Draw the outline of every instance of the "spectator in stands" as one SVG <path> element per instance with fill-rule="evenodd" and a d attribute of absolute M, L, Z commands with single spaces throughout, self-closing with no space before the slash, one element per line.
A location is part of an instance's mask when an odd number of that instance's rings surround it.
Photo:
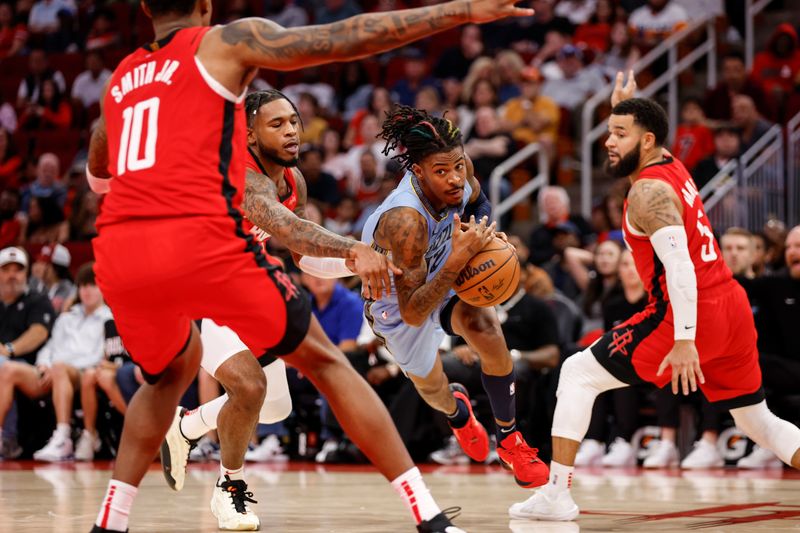
<path fill-rule="evenodd" d="M 529 262 L 535 265 L 542 265 L 551 259 L 555 253 L 553 242 L 557 227 L 566 222 L 571 222 L 577 229 L 578 240 L 576 246 L 582 247 L 588 244 L 592 235 L 592 230 L 586 221 L 579 215 L 570 215 L 570 200 L 566 190 L 562 187 L 556 186 L 547 186 L 540 191 L 538 199 L 538 208 L 541 224 L 534 229 L 529 239 L 528 246 L 530 250 Z"/>
<path fill-rule="evenodd" d="M 281 91 L 293 102 L 298 102 L 302 93 L 310 93 L 316 98 L 322 114 L 326 115 L 336 113 L 337 104 L 335 91 L 334 87 L 323 78 L 320 67 L 309 67 L 300 71 L 302 78 L 300 82 L 290 85 L 285 86 Z"/>
<path fill-rule="evenodd" d="M 530 294 L 544 300 L 555 314 L 557 323 L 559 343 L 562 353 L 574 353 L 583 328 L 583 321 L 581 311 L 574 302 L 556 290 L 552 280 L 545 270 L 527 263 L 525 267 L 527 274 L 525 285 L 526 291 Z M 514 237 L 511 240 L 512 244 L 518 238 Z M 520 240 L 516 245 L 523 245 Z"/>
<path fill-rule="evenodd" d="M 687 169 L 693 169 L 699 161 L 711 155 L 714 150 L 714 144 L 712 131 L 706 124 L 706 120 L 700 99 L 690 97 L 683 100 L 681 108 L 681 121 L 676 130 L 674 142 L 671 150 L 672 154 L 684 164 Z"/>
<path fill-rule="evenodd" d="M 301 281 L 311 294 L 311 304 L 312 312 L 330 339 L 345 353 L 352 352 L 358 348 L 357 341 L 363 321 L 363 303 L 359 295 L 347 290 L 337 279 L 322 279 L 303 272 Z M 327 402 L 323 396 L 320 411 L 323 427 L 320 436 L 324 443 L 316 457 L 317 463 L 338 462 L 342 459 L 338 457 L 337 449 L 343 451 L 349 447 L 344 443 L 345 437 L 338 424 L 333 417 Z"/>
<path fill-rule="evenodd" d="M 393 191 L 397 184 L 395 180 L 385 174 L 383 177 L 379 178 L 379 187 L 376 196 L 372 197 L 369 201 L 360 203 L 361 212 L 352 229 L 353 234 L 359 238 L 369 217 L 389 195 Z"/>
<path fill-rule="evenodd" d="M 498 86 L 498 100 L 501 105 L 506 104 L 509 100 L 521 96 L 521 92 L 522 72 L 525 68 L 525 63 L 521 56 L 516 52 L 512 50 L 504 50 L 497 54 L 495 66 Z"/>
<path fill-rule="evenodd" d="M 0 102 L 0 128 L 4 129 L 8 132 L 12 134 L 16 131 L 18 123 L 16 111 L 11 103 L 7 102 Z"/>
<path fill-rule="evenodd" d="M 436 80 L 429 76 L 427 60 L 422 51 L 417 48 L 407 48 L 402 52 L 405 59 L 403 77 L 395 83 L 391 89 L 391 92 L 394 102 L 404 105 L 412 106 L 420 89 L 424 87 L 437 85 Z"/>
<path fill-rule="evenodd" d="M 0 126 L 0 188 L 4 189 L 9 188 L 18 188 L 20 184 L 22 159 L 17 150 L 9 131 Z"/>
<path fill-rule="evenodd" d="M 476 114 L 477 110 L 483 107 L 489 107 L 496 108 L 498 104 L 497 87 L 491 80 L 481 78 L 474 83 L 465 104 L 459 107 L 457 111 L 458 117 L 458 124 L 462 132 L 465 137 L 469 136 L 475 124 Z M 473 66 L 477 65 L 482 60 L 478 60 Z M 463 84 L 466 90 L 467 83 Z"/>
<path fill-rule="evenodd" d="M 55 154 L 49 153 L 45 153 L 40 156 L 36 167 L 36 180 L 23 190 L 23 201 L 22 210 L 27 212 L 31 198 L 54 198 L 59 206 L 63 207 L 66 200 L 67 191 L 59 181 L 60 167 L 60 163 L 58 158 Z"/>
<path fill-rule="evenodd" d="M 9 247 L 0 250 L 0 428 L 0 456 L 8 458 L 21 453 L 16 440 L 16 427 L 9 427 L 4 424 L 14 401 L 14 389 L 6 386 L 21 373 L 37 372 L 34 366 L 38 351 L 48 338 L 56 314 L 46 296 L 29 290 L 27 283 L 27 275 L 28 261 L 26 253 L 21 248 Z M 40 381 L 37 373 L 28 392 L 35 392 Z"/>
<path fill-rule="evenodd" d="M 85 49 L 88 51 L 99 51 L 120 46 L 120 33 L 116 26 L 116 20 L 113 12 L 106 9 L 100 9 L 95 12 L 90 29 L 86 38 Z"/>
<path fill-rule="evenodd" d="M 732 103 L 732 115 L 734 124 L 739 128 L 741 139 L 741 152 L 744 153 L 751 147 L 771 128 L 773 124 L 761 117 L 752 98 L 743 94 L 733 96 Z"/>
<path fill-rule="evenodd" d="M 762 115 L 769 118 L 773 118 L 772 108 L 761 83 L 749 76 L 746 69 L 744 57 L 741 52 L 731 51 L 723 56 L 721 62 L 721 79 L 717 85 L 707 93 L 703 107 L 707 117 L 712 120 L 730 121 L 732 117 L 732 100 L 735 95 L 742 94 L 750 96 L 757 106 Z"/>
<path fill-rule="evenodd" d="M 353 196 L 343 196 L 338 203 L 335 208 L 333 216 L 326 218 L 324 224 L 325 228 L 339 235 L 352 235 L 354 225 L 358 215 L 358 204 Z M 371 154 L 367 153 L 363 154 L 366 160 Z"/>
<path fill-rule="evenodd" d="M 0 2 L 0 60 L 17 55 L 23 52 L 28 37 L 26 25 L 19 21 L 15 20 L 14 10 L 11 2 L 5 1 Z"/>
<path fill-rule="evenodd" d="M 556 16 L 567 18 L 573 25 L 577 26 L 586 23 L 596 13 L 598 5 L 597 0 L 562 0 L 556 4 L 554 12 Z"/>
<path fill-rule="evenodd" d="M 266 0 L 264 17 L 273 21 L 286 28 L 291 27 L 304 26 L 308 24 L 308 13 L 302 8 L 296 5 L 293 0 Z"/>
<path fill-rule="evenodd" d="M 755 249 L 753 235 L 748 231 L 742 228 L 736 227 L 729 227 L 721 237 L 719 242 L 723 258 L 726 264 L 735 276 L 739 276 L 750 279 L 754 279 L 753 265 L 754 253 Z"/>
<path fill-rule="evenodd" d="M 86 191 L 78 200 L 78 205 L 77 209 L 73 210 L 69 223 L 70 227 L 70 240 L 77 241 L 87 241 L 92 239 L 97 236 L 96 219 L 99 213 L 99 200 L 98 195 L 91 191 Z"/>
<path fill-rule="evenodd" d="M 619 281 L 619 268 L 622 246 L 617 241 L 607 240 L 598 245 L 593 253 L 581 248 L 569 247 L 564 252 L 564 262 L 566 270 L 573 279 L 583 296 L 582 301 L 582 308 L 585 319 L 585 327 L 586 331 L 599 330 L 603 327 L 603 305 L 610 298 L 617 298 L 622 291 Z"/>
<path fill-rule="evenodd" d="M 74 396 L 81 383 L 81 375 L 84 371 L 95 368 L 104 359 L 105 324 L 112 319 L 111 311 L 105 304 L 101 293 L 94 281 L 92 264 L 82 266 L 79 272 L 79 302 L 58 317 L 53 327 L 52 336 L 38 354 L 35 367 L 20 367 L 11 382 L 0 385 L 0 398 L 4 393 L 3 388 L 18 388 L 33 398 L 52 392 L 53 405 L 56 413 L 57 426 L 46 446 L 33 454 L 35 460 L 53 462 L 67 460 L 73 458 L 84 461 L 92 460 L 101 443 L 96 431 L 95 420 L 84 417 L 85 428 L 74 449 L 71 437 L 71 424 Z M 96 417 L 96 410 L 92 414 Z"/>
<path fill-rule="evenodd" d="M 380 123 L 378 117 L 370 114 L 365 116 L 361 121 L 360 128 L 360 135 L 365 141 L 361 146 L 353 146 L 347 153 L 348 160 L 347 183 L 358 183 L 361 179 L 361 168 L 362 159 L 361 157 L 364 152 L 370 152 L 374 157 L 377 164 L 377 171 L 379 175 L 385 171 L 387 163 L 391 160 L 383 153 L 384 142 L 378 139 L 378 135 L 380 131 Z"/>
<path fill-rule="evenodd" d="M 42 83 L 40 96 L 36 103 L 28 106 L 22 113 L 19 120 L 20 126 L 27 130 L 55 129 L 64 130 L 70 127 L 72 120 L 72 108 L 65 98 L 65 94 L 61 92 L 54 80 L 46 79 Z"/>
<path fill-rule="evenodd" d="M 117 382 L 117 376 L 126 369 L 135 366 L 126 351 L 113 320 L 107 320 L 104 326 L 104 358 L 97 367 L 85 370 L 81 377 L 81 401 L 84 412 L 84 418 L 95 419 L 91 414 L 92 408 L 96 414 L 97 407 L 95 395 L 98 387 L 104 392 L 114 408 L 124 417 L 127 409 L 127 402 L 124 397 Z M 79 271 L 78 280 L 82 279 Z"/>
<path fill-rule="evenodd" d="M 441 117 L 443 112 L 442 113 L 441 102 L 439 92 L 436 88 L 430 86 L 421 88 L 416 97 L 414 105 L 415 108 L 424 110 L 432 116 Z"/>
<path fill-rule="evenodd" d="M 542 78 L 540 71 L 534 67 L 526 67 L 521 73 L 521 85 L 522 95 L 518 98 L 511 99 L 505 107 L 504 118 L 504 127 L 508 130 L 515 141 L 521 144 L 540 142 L 548 149 L 551 156 L 553 155 L 558 135 L 560 112 L 558 105 L 550 98 L 541 94 Z"/>
<path fill-rule="evenodd" d="M 328 127 L 328 123 L 320 114 L 320 107 L 318 101 L 314 95 L 306 92 L 300 94 L 298 102 L 298 109 L 302 125 L 300 132 L 300 142 L 305 143 L 320 144 L 322 134 Z"/>
<path fill-rule="evenodd" d="M 645 51 L 654 47 L 667 37 L 688 25 L 689 17 L 685 9 L 678 4 L 670 0 L 648 0 L 646 5 L 637 9 L 632 12 L 628 21 L 636 46 Z"/>
<path fill-rule="evenodd" d="M 22 219 L 24 224 L 23 238 L 23 244 L 30 245 L 41 245 L 49 243 L 65 243 L 69 235 L 69 227 L 62 209 L 53 197 L 33 197 L 30 201 L 27 218 Z"/>
<path fill-rule="evenodd" d="M 435 77 L 442 80 L 452 78 L 461 80 L 465 79 L 473 62 L 484 53 L 484 45 L 481 28 L 476 25 L 466 25 L 461 30 L 460 43 L 458 47 L 449 48 L 443 51 L 438 60 L 433 72 Z"/>
<path fill-rule="evenodd" d="M 483 106 L 477 110 L 475 125 L 466 139 L 464 147 L 465 151 L 472 161 L 474 168 L 474 175 L 480 182 L 483 189 L 489 192 L 489 179 L 494 169 L 500 164 L 509 158 L 513 151 L 513 140 L 502 128 L 495 107 Z"/>
<path fill-rule="evenodd" d="M 59 71 L 50 68 L 47 57 L 43 49 L 39 48 L 34 48 L 30 53 L 28 61 L 28 68 L 29 72 L 21 82 L 18 90 L 17 99 L 17 108 L 24 111 L 29 105 L 37 103 L 40 98 L 42 85 L 45 80 L 53 80 L 61 93 L 65 93 L 66 89 L 66 83 L 63 74 Z"/>
<path fill-rule="evenodd" d="M 22 226 L 17 215 L 20 207 L 20 193 L 15 189 L 3 189 L 0 193 L 0 250 L 17 244 L 21 241 Z"/>
<path fill-rule="evenodd" d="M 323 0 L 316 9 L 314 22 L 317 24 L 328 24 L 342 20 L 363 12 L 354 0 Z"/>
<path fill-rule="evenodd" d="M 540 65 L 553 56 L 565 42 L 569 40 L 574 32 L 574 26 L 567 18 L 556 15 L 554 11 L 556 0 L 533 0 L 531 4 L 535 11 L 532 21 L 527 28 L 525 19 L 521 19 L 513 28 L 517 31 L 509 31 L 505 43 L 507 48 L 510 44 L 516 51 L 536 54 L 534 61 L 534 66 Z"/>
<path fill-rule="evenodd" d="M 785 243 L 786 272 L 779 275 L 762 277 L 754 279 L 737 278 L 747 292 L 754 309 L 764 386 L 770 406 L 779 413 L 785 411 L 789 420 L 798 421 L 796 405 L 785 401 L 785 397 L 797 394 L 797 384 L 800 380 L 800 338 L 797 334 L 797 326 L 800 322 L 800 226 L 796 226 L 788 232 Z M 756 446 L 751 454 L 737 462 L 738 467 L 755 469 L 782 466 L 779 460 L 769 451 Z"/>
<path fill-rule="evenodd" d="M 795 78 L 800 72 L 800 46 L 796 29 L 789 22 L 778 25 L 771 37 L 765 49 L 755 56 L 752 70 L 754 78 L 762 83 L 765 90 L 771 98 L 783 99 L 793 92 Z"/>
<path fill-rule="evenodd" d="M 348 172 L 349 166 L 349 160 L 346 153 L 342 148 L 342 140 L 341 135 L 337 129 L 329 128 L 322 133 L 320 147 L 323 152 L 323 159 L 322 170 L 330 174 L 335 177 L 337 181 L 343 179 Z"/>
<path fill-rule="evenodd" d="M 66 0 L 39 0 L 33 4 L 30 12 L 28 22 L 28 27 L 31 33 L 47 35 L 55 35 L 61 28 L 59 16 L 63 11 L 71 14 L 75 12 L 75 4 Z"/>
<path fill-rule="evenodd" d="M 601 394 L 595 404 L 587 437 L 583 440 L 575 460 L 575 465 L 584 466 L 600 464 L 608 467 L 635 466 L 637 461 L 636 450 L 630 442 L 638 426 L 639 392 L 636 387 L 626 387 Z M 647 295 L 635 267 L 632 254 L 626 248 L 620 255 L 618 274 L 620 285 L 622 290 L 604 300 L 602 306 L 603 330 L 607 331 L 617 326 L 639 312 L 644 310 L 647 303 Z M 613 412 L 614 419 L 614 430 L 609 432 L 607 416 Z M 612 441 L 607 454 L 604 444 L 608 438 Z"/>
<path fill-rule="evenodd" d="M 574 42 L 579 45 L 582 44 L 587 48 L 599 53 L 606 52 L 609 48 L 611 41 L 611 36 L 612 26 L 616 20 L 616 15 L 612 0 L 597 0 L 594 12 L 590 14 L 589 18 L 576 27 L 574 38 Z"/>
<path fill-rule="evenodd" d="M 641 56 L 640 50 L 634 45 L 632 37 L 626 24 L 621 21 L 617 21 L 612 25 L 609 38 L 608 50 L 605 53 L 601 54 L 596 62 L 597 66 L 601 68 L 604 75 L 610 79 L 613 79 L 617 72 L 628 72 Z"/>
<path fill-rule="evenodd" d="M 714 129 L 713 137 L 714 153 L 698 162 L 696 166 L 692 169 L 692 176 L 698 189 L 702 189 L 712 178 L 718 174 L 722 167 L 741 153 L 741 138 L 738 130 L 733 124 L 723 123 Z"/>
<path fill-rule="evenodd" d="M 561 107 L 571 111 L 577 110 L 587 98 L 606 85 L 606 81 L 600 73 L 594 68 L 584 68 L 583 61 L 583 52 L 578 48 L 572 45 L 564 45 L 557 54 L 557 64 L 564 77 L 559 79 L 547 79 L 542 88 L 542 94 L 549 97 Z"/>
<path fill-rule="evenodd" d="M 360 145 L 373 141 L 370 139 L 365 139 L 361 133 L 361 122 L 369 115 L 374 115 L 378 120 L 379 127 L 382 124 L 387 112 L 391 110 L 393 104 L 391 95 L 388 90 L 382 87 L 375 87 L 370 96 L 367 107 L 357 110 L 350 121 L 343 142 L 343 146 L 348 149 L 354 146 Z"/>
<path fill-rule="evenodd" d="M 368 107 L 370 99 L 375 88 L 372 84 L 367 70 L 362 62 L 348 62 L 343 65 L 337 86 L 337 93 L 338 109 L 342 114 L 342 118 L 346 121 L 350 121 L 357 112 Z"/>
<path fill-rule="evenodd" d="M 42 246 L 31 269 L 31 277 L 28 283 L 31 289 L 48 296 L 57 314 L 65 310 L 65 304 L 73 301 L 76 294 L 76 286 L 73 282 L 69 268 L 71 263 L 71 255 L 68 249 L 60 244 Z"/>
<path fill-rule="evenodd" d="M 76 78 L 73 84 L 71 94 L 72 99 L 77 108 L 87 108 L 99 102 L 104 87 L 108 79 L 111 75 L 111 71 L 105 68 L 104 60 L 102 54 L 97 51 L 87 52 L 85 60 L 86 70 L 79 74 Z"/>
<path fill-rule="evenodd" d="M 381 179 L 378 167 L 378 163 L 374 155 L 371 151 L 363 151 L 360 156 L 359 161 L 359 179 L 352 179 L 351 175 L 347 183 L 347 195 L 353 197 L 359 206 L 373 201 L 379 194 Z"/>
<path fill-rule="evenodd" d="M 337 182 L 335 178 L 326 172 L 322 171 L 322 154 L 321 150 L 313 146 L 306 145 L 301 148 L 298 164 L 298 168 L 302 172 L 306 182 L 308 198 L 317 202 L 323 211 L 338 204 L 340 199 L 340 195 Z"/>

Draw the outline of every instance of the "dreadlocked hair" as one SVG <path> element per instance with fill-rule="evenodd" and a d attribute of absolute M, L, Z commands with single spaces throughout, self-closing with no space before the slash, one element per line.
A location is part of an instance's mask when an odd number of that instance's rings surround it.
<path fill-rule="evenodd" d="M 284 99 L 289 102 L 298 118 L 301 128 L 305 128 L 298 109 L 295 104 L 290 98 L 280 91 L 276 89 L 267 89 L 253 92 L 247 95 L 245 102 L 246 122 L 248 128 L 253 128 L 256 116 L 260 108 L 264 105 L 277 100 Z"/>
<path fill-rule="evenodd" d="M 379 137 L 387 141 L 382 153 L 387 156 L 399 146 L 404 147 L 406 152 L 392 156 L 406 171 L 414 164 L 418 164 L 432 154 L 447 152 L 462 146 L 463 142 L 461 131 L 450 120 L 429 115 L 426 111 L 403 105 L 397 104 L 388 112 Z"/>

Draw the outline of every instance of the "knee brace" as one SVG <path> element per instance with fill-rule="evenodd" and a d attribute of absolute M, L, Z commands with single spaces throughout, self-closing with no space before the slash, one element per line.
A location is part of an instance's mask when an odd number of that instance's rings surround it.
<path fill-rule="evenodd" d="M 771 412 L 764 401 L 757 404 L 730 410 L 735 423 L 744 433 L 761 447 L 771 450 L 785 463 L 791 465 L 792 458 L 800 447 L 800 429 L 792 424 L 779 418 Z"/>
<path fill-rule="evenodd" d="M 285 364 L 282 360 L 278 359 L 262 369 L 266 377 L 267 385 L 267 392 L 259 414 L 259 422 L 267 424 L 281 421 L 288 417 L 292 409 L 292 401 L 287 381 Z"/>
<path fill-rule="evenodd" d="M 551 436 L 564 438 L 580 442 L 584 437 L 589 425 L 594 401 L 599 394 L 608 390 L 628 386 L 612 375 L 599 363 L 589 349 L 587 349 L 566 359 L 561 368 L 557 392 L 557 400 Z"/>

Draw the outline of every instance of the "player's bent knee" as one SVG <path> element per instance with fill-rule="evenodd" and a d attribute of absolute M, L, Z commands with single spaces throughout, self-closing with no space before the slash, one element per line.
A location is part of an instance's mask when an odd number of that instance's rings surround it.
<path fill-rule="evenodd" d="M 91 387 L 97 384 L 97 373 L 95 369 L 86 369 L 81 374 L 81 385 L 85 387 Z"/>
<path fill-rule="evenodd" d="M 757 404 L 730 410 L 731 414 L 737 426 L 749 437 L 760 446 L 773 451 L 785 464 L 791 464 L 794 456 L 800 448 L 800 428 L 786 421 L 779 418 L 769 410 L 764 400 Z"/>
<path fill-rule="evenodd" d="M 568 389 L 574 389 L 589 392 L 596 396 L 605 391 L 626 386 L 612 375 L 599 363 L 590 350 L 586 349 L 566 359 L 562 365 L 557 392 L 558 397 Z"/>
<path fill-rule="evenodd" d="M 293 404 L 292 403 L 291 395 L 287 395 L 271 400 L 264 401 L 259 416 L 259 423 L 268 424 L 279 422 L 285 420 L 291 413 Z"/>

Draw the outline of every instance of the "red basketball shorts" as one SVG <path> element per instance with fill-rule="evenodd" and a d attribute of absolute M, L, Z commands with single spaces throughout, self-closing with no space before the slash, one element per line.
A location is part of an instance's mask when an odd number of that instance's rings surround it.
<path fill-rule="evenodd" d="M 754 404 L 764 400 L 756 342 L 757 336 L 749 301 L 743 288 L 734 280 L 719 287 L 699 291 L 696 342 L 702 370 L 706 381 L 700 387 L 710 402 L 717 402 L 722 408 L 730 409 Z M 651 382 L 660 388 L 671 382 L 671 372 L 669 368 L 660 376 L 655 375 L 661 363 L 674 345 L 674 331 L 672 308 L 666 301 L 650 305 L 644 310 L 605 334 L 590 348 L 598 360 L 614 377 L 628 384 Z"/>
<path fill-rule="evenodd" d="M 305 337 L 310 323 L 310 303 L 305 293 L 293 284 L 288 276 L 276 265 L 268 263 L 261 249 L 238 230 L 234 218 L 218 217 L 195 217 L 189 218 L 132 221 L 104 227 L 93 243 L 96 259 L 95 270 L 98 284 L 114 314 L 116 324 L 128 352 L 147 374 L 157 377 L 188 344 L 192 321 L 207 318 L 232 329 L 258 358 L 266 353 L 274 356 L 292 353 Z"/>

